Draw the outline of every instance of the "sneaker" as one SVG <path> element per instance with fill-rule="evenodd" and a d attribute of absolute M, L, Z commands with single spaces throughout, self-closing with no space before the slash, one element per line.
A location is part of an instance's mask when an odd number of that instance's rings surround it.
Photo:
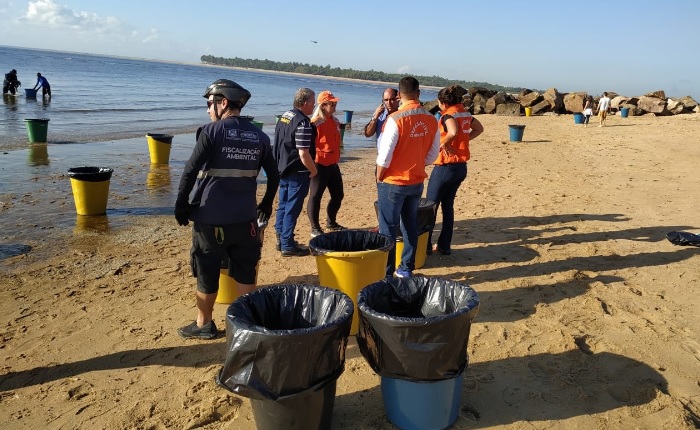
<path fill-rule="evenodd" d="M 326 229 L 330 231 L 335 231 L 346 230 L 347 228 L 337 223 L 327 223 L 326 225 Z"/>
<path fill-rule="evenodd" d="M 217 337 L 219 333 L 213 320 L 207 324 L 202 327 L 198 327 L 196 321 L 194 321 L 190 324 L 186 326 L 182 327 L 178 329 L 178 333 L 182 338 L 189 339 L 213 339 Z"/>
<path fill-rule="evenodd" d="M 395 271 L 395 276 L 399 278 L 410 278 L 412 275 L 410 271 L 398 269 L 398 270 Z"/>
<path fill-rule="evenodd" d="M 315 227 L 311 229 L 311 238 L 317 237 L 318 236 L 324 234 L 323 230 L 319 229 L 321 228 L 315 228 Z"/>
<path fill-rule="evenodd" d="M 284 257 L 299 256 L 305 256 L 309 255 L 309 250 L 305 248 L 303 248 L 297 245 L 294 246 L 294 247 L 288 250 L 282 250 L 280 254 Z"/>

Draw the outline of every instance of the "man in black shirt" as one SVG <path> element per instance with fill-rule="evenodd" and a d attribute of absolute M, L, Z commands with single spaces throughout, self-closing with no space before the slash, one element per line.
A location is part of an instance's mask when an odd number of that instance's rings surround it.
<path fill-rule="evenodd" d="M 233 81 L 220 79 L 208 87 L 204 95 L 212 122 L 198 129 L 196 145 L 181 177 L 175 208 L 175 216 L 179 224 L 185 226 L 193 221 L 193 243 L 191 251 L 191 263 L 193 274 L 197 279 L 196 301 L 197 317 L 194 322 L 179 329 L 178 333 L 184 338 L 214 339 L 219 333 L 211 316 L 218 292 L 221 261 L 225 258 L 229 258 L 229 273 L 236 282 L 239 295 L 255 290 L 256 283 L 256 267 L 261 254 L 260 228 L 270 217 L 279 179 L 268 136 L 239 113 L 252 94 Z M 256 201 L 257 177 L 261 167 L 267 175 L 266 192 L 260 204 Z"/>

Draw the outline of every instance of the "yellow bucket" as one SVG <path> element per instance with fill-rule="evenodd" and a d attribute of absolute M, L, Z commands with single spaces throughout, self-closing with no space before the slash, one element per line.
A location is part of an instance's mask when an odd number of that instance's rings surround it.
<path fill-rule="evenodd" d="M 526 117 L 530 117 L 532 114 L 532 108 L 530 107 L 525 107 L 525 115 Z"/>
<path fill-rule="evenodd" d="M 418 236 L 417 248 L 415 258 L 415 269 L 420 269 L 425 265 L 427 253 L 426 253 L 428 241 L 428 236 L 429 232 L 424 232 Z M 395 262 L 397 269 L 401 262 L 401 254 L 404 248 L 403 241 L 396 241 L 396 258 Z"/>
<path fill-rule="evenodd" d="M 106 211 L 109 189 L 111 175 L 113 171 L 111 168 L 91 167 L 80 167 L 68 169 L 77 215 L 104 215 Z"/>
<path fill-rule="evenodd" d="M 219 288 L 215 303 L 224 304 L 229 304 L 234 302 L 241 295 L 238 290 L 236 281 L 228 275 L 228 268 L 221 268 L 220 271 L 219 284 Z M 264 240 L 264 228 L 261 228 L 258 233 L 260 242 L 262 244 Z M 259 261 L 256 267 L 256 285 L 259 266 Z"/>
<path fill-rule="evenodd" d="M 385 274 L 388 252 L 377 250 L 368 250 L 353 252 L 331 252 L 315 256 L 316 260 L 320 285 L 337 289 L 346 294 L 352 299 L 355 307 L 351 328 L 350 335 L 356 335 L 358 331 L 357 297 L 362 288 L 384 278 Z"/>
<path fill-rule="evenodd" d="M 148 133 L 146 136 L 148 144 L 151 163 L 156 164 L 168 164 L 173 136 L 166 134 L 156 134 Z"/>

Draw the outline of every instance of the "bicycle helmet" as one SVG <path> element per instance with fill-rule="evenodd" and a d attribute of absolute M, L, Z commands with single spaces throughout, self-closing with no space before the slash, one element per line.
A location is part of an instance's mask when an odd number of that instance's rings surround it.
<path fill-rule="evenodd" d="M 240 108 L 243 108 L 251 96 L 250 92 L 231 80 L 223 79 L 219 79 L 212 83 L 207 89 L 203 96 L 207 99 L 210 95 L 221 96 L 232 102 L 237 102 L 240 104 Z"/>

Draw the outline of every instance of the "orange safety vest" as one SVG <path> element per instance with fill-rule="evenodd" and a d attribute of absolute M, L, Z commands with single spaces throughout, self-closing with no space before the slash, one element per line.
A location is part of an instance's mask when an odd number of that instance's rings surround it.
<path fill-rule="evenodd" d="M 317 130 L 316 143 L 316 151 L 315 162 L 324 166 L 328 166 L 339 163 L 340 157 L 340 145 L 341 141 L 339 120 L 333 116 L 331 120 L 320 117 L 314 122 Z"/>
<path fill-rule="evenodd" d="M 471 125 L 473 118 L 471 114 L 467 111 L 461 103 L 449 107 L 442 112 L 442 116 L 440 122 L 441 142 L 447 134 L 446 126 L 443 119 L 445 115 L 451 115 L 457 122 L 457 133 L 454 140 L 449 144 L 454 154 L 449 154 L 443 150 L 439 152 L 438 157 L 434 164 L 439 165 L 462 163 L 466 163 L 470 158 L 469 142 L 470 138 Z"/>
<path fill-rule="evenodd" d="M 393 152 L 391 161 L 385 172 L 382 182 L 398 185 L 411 185 L 421 183 L 428 177 L 425 171 L 425 159 L 432 146 L 437 130 L 437 122 L 434 116 L 417 101 L 412 101 L 401 106 L 399 110 L 390 115 L 397 123 L 399 136 Z"/>

